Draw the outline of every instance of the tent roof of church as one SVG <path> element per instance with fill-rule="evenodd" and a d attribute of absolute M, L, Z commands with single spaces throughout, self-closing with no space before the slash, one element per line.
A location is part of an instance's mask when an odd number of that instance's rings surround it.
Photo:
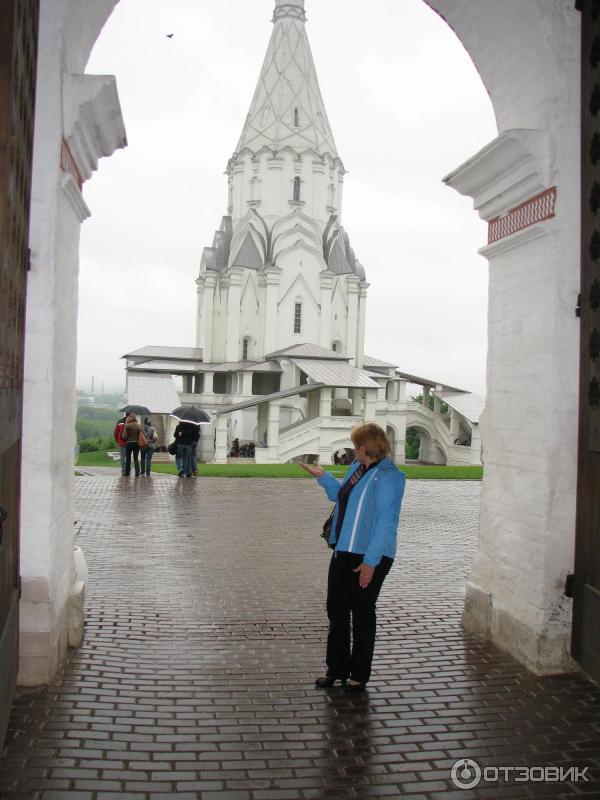
<path fill-rule="evenodd" d="M 157 360 L 151 359 L 134 365 L 128 368 L 128 372 L 147 372 L 175 374 L 188 373 L 197 373 L 202 366 L 201 362 L 189 361 L 173 361 Z"/>
<path fill-rule="evenodd" d="M 478 424 L 481 416 L 485 408 L 485 399 L 479 395 L 467 392 L 443 390 L 435 393 L 438 397 L 450 407 L 465 417 L 471 423 Z"/>
<path fill-rule="evenodd" d="M 363 358 L 363 366 L 377 368 L 375 367 L 388 368 L 394 368 L 399 365 L 388 362 L 369 356 L 365 354 Z"/>
<path fill-rule="evenodd" d="M 299 153 L 311 149 L 323 156 L 328 153 L 332 158 L 337 158 L 337 151 L 318 83 L 317 75 L 305 28 L 304 0 L 277 0 L 273 21 L 274 27 L 252 102 L 236 151 L 238 153 L 247 148 L 255 154 L 265 146 L 276 151 L 288 146 Z"/>
<path fill-rule="evenodd" d="M 121 358 L 134 359 L 160 359 L 198 361 L 202 361 L 203 353 L 202 348 L 176 347 L 152 346 L 146 346 L 141 349 L 124 354 Z"/>
<path fill-rule="evenodd" d="M 211 372 L 219 373 L 251 371 L 256 372 L 269 372 L 278 373 L 282 372 L 281 366 L 275 361 L 256 362 L 252 361 L 208 363 L 193 361 L 169 361 L 157 359 L 151 359 L 136 364 L 128 368 L 129 372 L 167 373 L 172 374 Z"/>
<path fill-rule="evenodd" d="M 424 378 L 403 372 L 397 369 L 395 374 L 399 377 L 404 379 L 411 383 L 435 389 L 438 385 L 445 391 L 454 391 L 460 393 L 469 393 L 464 390 L 457 387 L 450 386 L 442 382 L 427 378 Z"/>
<path fill-rule="evenodd" d="M 291 359 L 307 376 L 317 383 L 332 387 L 357 388 L 379 388 L 377 383 L 369 377 L 365 371 L 356 368 L 347 363 L 325 359 L 295 359 Z"/>
<path fill-rule="evenodd" d="M 129 372 L 127 382 L 127 403 L 143 405 L 149 408 L 152 414 L 168 414 L 175 408 L 180 405 L 180 399 L 171 375 L 166 374 L 134 373 Z"/>
<path fill-rule="evenodd" d="M 266 395 L 260 395 L 248 400 L 226 407 L 215 412 L 216 417 L 236 411 L 267 403 L 273 400 L 277 400 L 304 393 L 308 391 L 324 388 L 324 384 L 303 384 Z"/>
<path fill-rule="evenodd" d="M 309 343 L 304 343 L 293 345 L 278 351 L 266 355 L 266 359 L 273 358 L 285 358 L 290 357 L 301 359 L 301 358 L 316 359 L 325 359 L 349 362 L 350 357 L 315 344 Z"/>

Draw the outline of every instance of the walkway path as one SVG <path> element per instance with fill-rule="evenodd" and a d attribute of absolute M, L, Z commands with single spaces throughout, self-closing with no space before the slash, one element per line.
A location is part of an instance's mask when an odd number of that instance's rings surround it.
<path fill-rule="evenodd" d="M 158 800 L 164 798 L 218 800 L 364 800 L 371 797 L 409 800 L 600 796 L 600 692 L 579 676 L 537 678 L 481 640 L 463 633 L 459 625 L 464 583 L 476 544 L 479 484 L 464 482 L 409 482 L 402 516 L 399 555 L 380 598 L 380 630 L 374 675 L 367 697 L 315 691 L 312 679 L 323 672 L 325 626 L 324 595 L 328 553 L 318 534 L 329 504 L 312 480 L 184 479 L 157 475 L 139 480 L 100 475 L 77 477 L 80 535 L 90 570 L 85 644 L 71 658 L 59 680 L 47 689 L 21 692 L 15 706 L 4 760 L 0 762 L 0 797 L 52 800 Z M 482 782 L 475 791 L 456 791 L 450 780 L 450 768 L 458 758 L 474 758 L 482 765 L 591 765 L 590 783 L 496 785 Z"/>

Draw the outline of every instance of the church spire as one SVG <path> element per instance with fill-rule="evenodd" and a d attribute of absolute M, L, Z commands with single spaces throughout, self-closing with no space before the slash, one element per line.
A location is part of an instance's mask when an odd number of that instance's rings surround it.
<path fill-rule="evenodd" d="M 273 22 L 285 16 L 289 16 L 305 22 L 306 18 L 304 7 L 304 0 L 276 0 L 276 5 L 273 18 Z"/>
<path fill-rule="evenodd" d="M 305 28 L 304 0 L 276 0 L 273 19 L 274 27 L 259 79 L 243 131 L 236 149 L 237 154 L 248 148 L 255 155 L 265 146 L 275 151 L 290 147 L 299 154 L 311 148 L 322 156 L 328 154 L 333 160 L 338 158 L 334 140 L 319 87 L 316 71 Z"/>

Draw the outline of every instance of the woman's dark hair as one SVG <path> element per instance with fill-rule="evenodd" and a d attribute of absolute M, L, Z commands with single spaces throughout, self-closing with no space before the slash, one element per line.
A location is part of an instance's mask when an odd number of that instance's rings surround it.
<path fill-rule="evenodd" d="M 363 423 L 356 426 L 351 433 L 351 438 L 355 448 L 364 447 L 366 455 L 371 459 L 379 460 L 387 456 L 391 453 L 391 444 L 384 430 L 378 425 L 374 423 Z"/>

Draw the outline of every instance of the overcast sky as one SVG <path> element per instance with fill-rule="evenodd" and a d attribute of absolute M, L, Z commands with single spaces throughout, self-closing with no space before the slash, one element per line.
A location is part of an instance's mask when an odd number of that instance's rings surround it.
<path fill-rule="evenodd" d="M 344 186 L 343 224 L 370 283 L 367 311 L 366 353 L 396 363 L 404 371 L 485 394 L 487 263 L 476 251 L 486 242 L 486 226 L 472 209 L 472 202 L 442 184 L 441 179 L 497 135 L 492 108 L 484 86 L 467 54 L 448 26 L 420 0 L 306 0 L 307 30 L 328 115 L 340 155 L 348 172 Z M 78 387 L 89 389 L 93 374 L 97 390 L 124 386 L 123 353 L 146 345 L 193 346 L 195 341 L 196 285 L 200 256 L 226 212 L 227 184 L 224 171 L 240 135 L 271 34 L 274 0 L 120 0 L 94 48 L 87 72 L 116 75 L 129 146 L 103 161 L 83 192 L 92 214 L 81 230 Z"/>

